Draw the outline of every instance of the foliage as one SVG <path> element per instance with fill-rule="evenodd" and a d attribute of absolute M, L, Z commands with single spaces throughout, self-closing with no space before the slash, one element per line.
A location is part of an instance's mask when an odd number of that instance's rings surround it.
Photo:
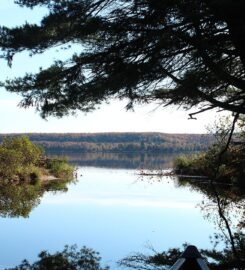
<path fill-rule="evenodd" d="M 240 129 L 237 129 L 233 139 L 230 126 L 230 120 L 227 118 L 220 120 L 215 126 L 213 130 L 213 135 L 215 139 L 215 143 L 210 146 L 206 152 L 193 156 L 187 157 L 189 156 L 181 157 L 177 158 L 174 163 L 174 169 L 177 174 L 196 175 L 200 175 L 207 176 L 210 180 L 225 182 L 235 184 L 245 188 L 244 176 L 245 178 L 245 154 L 244 150 L 245 145 L 244 128 L 244 124 L 242 119 L 238 119 Z"/>
<path fill-rule="evenodd" d="M 40 185 L 33 185 L 24 183 L 20 184 L 16 184 L 2 183 L 0 181 L 0 217 L 28 217 L 31 210 L 37 206 L 40 202 L 40 198 L 43 193 Z"/>
<path fill-rule="evenodd" d="M 37 165 L 43 155 L 43 151 L 41 147 L 36 145 L 32 143 L 28 137 L 23 135 L 24 136 L 14 137 L 5 137 L 1 145 L 2 149 L 11 150 L 9 151 L 13 150 L 19 154 L 21 158 L 21 162 L 23 166 L 33 165 Z"/>
<path fill-rule="evenodd" d="M 0 147 L 0 179 L 7 179 L 12 180 L 17 179 L 24 180 L 28 178 L 28 180 L 34 180 L 39 178 L 40 174 L 37 169 L 38 163 L 43 155 L 43 152 L 39 146 L 35 145 L 25 136 L 10 138 L 5 138 Z"/>
<path fill-rule="evenodd" d="M 46 178 L 51 174 L 55 177 L 65 180 L 73 180 L 73 175 L 74 167 L 68 164 L 67 159 L 47 159 L 44 155 L 44 153 L 40 146 L 33 144 L 28 137 L 24 136 L 20 136 L 16 137 L 6 137 L 0 146 L 0 180 L 3 182 L 24 182 L 32 184 L 37 184 L 42 180 L 40 179 Z"/>
<path fill-rule="evenodd" d="M 119 266 L 123 267 L 127 269 L 148 270 L 152 270 L 156 269 L 161 270 L 168 270 L 179 258 L 183 252 L 187 245 L 185 243 L 182 247 L 178 248 L 171 248 L 166 251 L 160 252 L 153 251 L 155 252 L 151 255 L 147 255 L 142 253 L 137 253 L 124 258 L 118 262 Z M 227 248 L 223 249 L 225 250 L 218 251 L 214 249 L 204 249 L 200 250 L 201 256 L 209 261 L 208 266 L 210 270 L 217 270 L 240 269 L 244 269 L 245 265 L 244 251 L 244 247 L 243 245 L 240 251 L 242 256 L 241 260 L 235 260 L 231 250 Z"/>
<path fill-rule="evenodd" d="M 19 266 L 7 270 L 48 270 L 53 269 L 53 270 L 57 269 L 62 270 L 108 270 L 108 267 L 102 267 L 100 264 L 101 259 L 98 253 L 91 249 L 84 247 L 79 250 L 78 251 L 76 246 L 65 246 L 63 251 L 52 254 L 46 251 L 42 251 L 39 255 L 39 260 L 31 264 L 25 259 Z"/>
<path fill-rule="evenodd" d="M 25 182 L 33 184 L 37 184 L 40 183 L 40 182 L 42 175 L 41 169 L 37 166 L 30 165 L 28 166 L 22 166 L 18 171 L 18 179 L 23 182 L 25 181 Z"/>
<path fill-rule="evenodd" d="M 27 218 L 32 210 L 39 205 L 41 197 L 47 192 L 53 192 L 51 193 L 62 192 L 66 192 L 68 188 L 67 189 L 67 185 L 71 182 L 67 180 L 58 180 L 46 181 L 42 182 L 35 179 L 30 182 L 25 181 L 24 183 L 11 183 L 4 181 L 0 181 L 0 217 L 20 217 Z"/>
<path fill-rule="evenodd" d="M 21 162 L 21 158 L 18 152 L 17 153 L 13 150 L 9 150 L 1 148 L 0 149 L 0 174 L 1 178 L 6 178 L 8 179 L 13 178 L 14 175 L 19 171 Z"/>
<path fill-rule="evenodd" d="M 174 163 L 174 170 L 176 173 L 181 175 L 206 176 L 211 179 L 215 179 L 217 181 L 225 182 L 234 184 L 239 185 L 244 187 L 245 183 L 244 182 L 245 171 L 244 147 L 236 147 L 234 146 L 229 148 L 222 158 L 221 164 L 218 164 L 218 157 L 221 149 L 216 146 L 218 145 L 213 145 L 215 146 L 210 147 L 208 151 L 204 153 L 199 154 L 190 157 L 186 156 L 177 158 Z"/>
<path fill-rule="evenodd" d="M 196 155 L 186 156 L 185 155 L 177 157 L 174 161 L 174 169 L 177 174 L 184 175 L 197 175 L 195 176 L 206 174 L 205 170 L 205 166 L 203 162 L 203 154 Z"/>
<path fill-rule="evenodd" d="M 56 157 L 56 158 L 49 159 L 47 162 L 46 168 L 48 169 L 51 174 L 58 178 L 69 180 L 73 179 L 73 177 L 74 167 L 67 163 L 67 160 L 64 158 L 60 158 Z"/>
<path fill-rule="evenodd" d="M 163 270 L 168 269 L 178 260 L 181 255 L 183 251 L 181 248 L 170 248 L 169 250 L 161 252 L 162 253 L 154 251 L 156 250 L 150 250 L 154 253 L 152 255 L 148 255 L 141 253 L 136 253 L 132 255 L 126 257 L 120 260 L 118 263 L 119 266 L 129 269 L 146 270 L 152 270 L 156 269 Z M 184 249 L 187 245 L 183 245 Z"/>
<path fill-rule="evenodd" d="M 72 180 L 74 168 L 68 164 L 66 160 L 53 159 L 48 160 L 45 158 L 43 150 L 38 146 L 34 144 L 25 136 L 17 136 L 13 137 L 6 137 L 0 146 L 0 216 L 18 217 L 20 216 L 27 217 L 33 208 L 39 204 L 41 196 L 47 191 L 66 191 L 68 181 Z M 45 181 L 53 172 L 56 177 L 62 178 L 58 180 L 52 180 L 52 183 Z"/>
<path fill-rule="evenodd" d="M 11 66 L 14 55 L 23 51 L 28 51 L 32 54 L 42 53 L 51 48 L 60 47 L 73 50 L 72 45 L 79 44 L 81 49 L 80 53 L 76 53 L 68 60 L 54 62 L 49 68 L 40 70 L 38 74 L 27 74 L 22 78 L 7 80 L 4 84 L 8 91 L 20 93 L 23 97 L 21 104 L 23 107 L 36 106 L 44 118 L 50 115 L 62 116 L 77 109 L 90 112 L 102 102 L 112 98 L 125 98 L 129 99 L 128 108 L 132 107 L 135 102 L 146 102 L 158 101 L 165 105 L 178 104 L 188 109 L 202 104 L 200 112 L 216 108 L 244 114 L 245 64 L 245 35 L 244 1 L 190 0 L 183 1 L 179 0 L 168 1 L 144 0 L 68 0 L 56 0 L 52 1 L 34 0 L 15 0 L 21 6 L 32 8 L 38 6 L 46 6 L 49 10 L 49 14 L 45 15 L 40 24 L 26 24 L 12 28 L 8 28 L 3 25 L 0 29 L 0 40 L 1 54 Z"/>

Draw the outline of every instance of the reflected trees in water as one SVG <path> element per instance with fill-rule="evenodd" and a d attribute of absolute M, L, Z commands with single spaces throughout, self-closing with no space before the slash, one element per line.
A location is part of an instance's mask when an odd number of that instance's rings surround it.
<path fill-rule="evenodd" d="M 218 270 L 222 269 L 226 270 L 230 269 L 245 269 L 245 190 L 235 186 L 214 183 L 214 182 L 202 179 L 196 179 L 176 178 L 176 186 L 186 186 L 193 190 L 197 191 L 203 195 L 203 200 L 198 205 L 205 219 L 214 224 L 218 232 L 211 236 L 210 235 L 211 244 L 213 244 L 213 248 L 200 250 L 201 255 L 208 260 L 210 269 Z M 156 269 L 168 269 L 178 259 L 188 244 L 183 244 L 183 247 L 172 248 L 163 252 L 158 252 L 151 248 L 151 255 L 136 253 L 125 258 L 120 261 L 118 265 L 128 268 L 147 270 Z M 141 181 L 145 180 L 150 182 L 152 184 L 161 181 L 161 176 L 151 176 L 145 177 L 140 177 Z"/>
<path fill-rule="evenodd" d="M 179 178 L 179 185 L 188 184 L 191 188 L 204 194 L 204 198 L 199 206 L 205 218 L 207 219 L 215 225 L 218 231 L 212 238 L 214 248 L 221 247 L 222 251 L 206 251 L 203 253 L 211 257 L 212 259 L 216 260 L 225 266 L 226 264 L 226 268 L 213 268 L 216 269 L 236 269 L 244 269 L 245 267 L 245 194 L 245 190 L 235 186 L 223 184 L 215 183 L 212 181 L 184 180 Z"/>
<path fill-rule="evenodd" d="M 13 137 L 7 137 L 0 143 L 0 216 L 5 217 L 27 217 L 33 208 L 37 206 L 40 202 L 40 199 L 46 191 L 55 191 L 59 190 L 66 191 L 68 182 L 72 181 L 75 168 L 68 164 L 67 160 L 60 158 L 47 158 L 43 150 L 32 142 L 30 140 L 27 136 L 15 136 Z"/>
<path fill-rule="evenodd" d="M 226 270 L 245 269 L 245 238 L 244 231 L 245 225 L 244 220 L 245 216 L 244 209 L 245 199 L 244 201 L 245 193 L 239 189 L 232 189 L 223 185 L 209 185 L 208 182 L 179 179 L 177 183 L 180 187 L 184 185 L 192 189 L 197 190 L 204 195 L 203 201 L 198 205 L 204 216 L 208 221 L 213 223 L 217 228 L 218 232 L 210 238 L 213 248 L 199 250 L 202 256 L 207 260 L 210 270 Z M 83 247 L 80 251 L 75 247 L 65 247 L 63 251 L 52 254 L 45 252 L 39 253 L 39 260 L 32 264 L 24 260 L 19 266 L 8 270 L 57 269 L 75 269 L 101 270 L 108 269 L 108 267 L 102 268 L 99 254 L 90 249 Z M 118 268 L 123 268 L 143 270 L 160 270 L 169 269 L 178 259 L 188 244 L 186 243 L 179 247 L 171 248 L 165 251 L 159 252 L 151 248 L 149 254 L 136 253 L 122 259 L 118 263 Z M 157 177 L 156 182 L 160 181 Z"/>
<path fill-rule="evenodd" d="M 66 156 L 69 158 L 69 162 L 77 166 L 83 166 L 105 168 L 130 169 L 157 169 L 164 168 L 164 169 L 172 167 L 173 159 L 177 157 L 177 153 L 154 154 L 142 153 L 143 154 L 135 153 L 102 153 L 98 152 L 94 153 L 77 153 L 73 152 L 75 153 L 70 153 Z M 52 153 L 48 153 L 51 158 L 59 153 L 54 152 Z"/>
<path fill-rule="evenodd" d="M 244 231 L 245 227 L 245 191 L 235 186 L 216 184 L 212 182 L 204 183 L 196 181 L 191 183 L 191 186 L 195 189 L 199 189 L 206 196 L 200 205 L 200 208 L 204 215 L 203 217 L 214 223 L 218 230 L 218 233 L 213 238 L 213 242 L 215 247 L 219 245 L 224 247 L 222 252 L 217 253 L 217 258 L 222 258 L 222 263 L 227 266 L 225 269 L 241 269 L 245 269 L 245 235 Z M 205 254 L 211 254 L 213 253 L 207 252 Z"/>
<path fill-rule="evenodd" d="M 0 216 L 3 217 L 24 217 L 24 218 L 28 217 L 30 213 L 33 209 L 39 205 L 41 198 L 45 192 L 65 192 L 68 190 L 67 186 L 69 182 L 74 182 L 74 180 L 64 181 L 66 180 L 54 180 L 42 182 L 38 182 L 34 184 L 26 183 L 8 183 L 0 182 Z"/>

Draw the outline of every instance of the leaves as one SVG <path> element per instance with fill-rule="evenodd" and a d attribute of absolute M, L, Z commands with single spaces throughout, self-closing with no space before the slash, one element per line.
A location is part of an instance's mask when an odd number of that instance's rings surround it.
<path fill-rule="evenodd" d="M 227 1 L 225 5 L 220 5 L 218 1 L 199 1 L 193 0 L 183 1 L 177 0 L 173 1 L 119 0 L 95 0 L 91 1 L 65 0 L 60 1 L 34 0 L 17 0 L 17 4 L 31 8 L 42 5 L 49 9 L 49 14 L 44 17 L 40 25 L 25 25 L 10 29 L 1 26 L 0 32 L 2 53 L 11 66 L 14 55 L 24 50 L 29 51 L 34 54 L 41 53 L 55 46 L 64 46 L 69 50 L 73 50 L 72 43 L 81 45 L 81 51 L 67 61 L 56 63 L 37 74 L 31 74 L 5 82 L 6 90 L 19 93 L 24 97 L 20 105 L 24 107 L 35 106 L 41 113 L 42 117 L 53 115 L 60 117 L 74 111 L 79 110 L 87 112 L 93 110 L 102 102 L 115 97 L 128 99 L 131 108 L 135 102 L 145 102 L 160 101 L 164 105 L 180 105 L 187 109 L 203 104 L 208 105 L 208 109 L 220 108 L 234 112 L 245 113 L 244 104 L 245 75 L 244 70 L 244 41 L 242 37 L 245 30 L 245 21 L 240 11 L 245 6 L 242 1 L 235 2 Z"/>
<path fill-rule="evenodd" d="M 25 259 L 18 267 L 13 268 L 7 270 L 43 270 L 47 269 L 72 270 L 108 270 L 108 267 L 102 267 L 100 264 L 101 258 L 99 257 L 99 253 L 89 248 L 84 247 L 79 250 L 76 245 L 71 246 L 65 246 L 63 251 L 52 254 L 46 251 L 42 251 L 39 255 L 39 260 L 31 264 Z"/>

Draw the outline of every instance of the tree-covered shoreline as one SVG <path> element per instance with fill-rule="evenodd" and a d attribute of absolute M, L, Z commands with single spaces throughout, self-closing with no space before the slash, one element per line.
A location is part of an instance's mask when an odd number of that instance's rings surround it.
<path fill-rule="evenodd" d="M 221 120 L 215 130 L 214 135 L 215 140 L 213 144 L 208 147 L 207 151 L 190 156 L 181 156 L 176 159 L 174 163 L 174 169 L 175 173 L 180 175 L 201 176 L 205 176 L 212 182 L 216 182 L 228 184 L 234 186 L 245 189 L 245 183 L 244 179 L 245 175 L 245 140 L 244 119 L 242 118 L 234 121 L 233 119 L 232 128 L 228 119 Z M 237 120 L 237 132 L 234 135 L 235 125 Z"/>
<path fill-rule="evenodd" d="M 26 136 L 19 136 L 15 137 L 5 137 L 0 145 L 0 183 L 20 183 L 37 184 L 44 181 L 57 179 L 66 180 L 72 180 L 73 178 L 74 167 L 68 164 L 67 160 L 60 158 L 47 158 L 45 154 L 43 149 L 39 146 L 35 144 Z"/>
<path fill-rule="evenodd" d="M 39 205 L 41 197 L 47 192 L 67 191 L 67 184 L 74 180 L 74 176 L 73 176 L 75 167 L 71 165 L 63 158 L 48 158 L 41 147 L 35 144 L 26 136 L 6 137 L 0 145 L 0 217 L 22 217 L 27 218 L 32 210 Z"/>
<path fill-rule="evenodd" d="M 71 153 L 81 152 L 86 153 L 102 152 L 113 153 L 176 153 L 180 152 L 201 151 L 206 150 L 208 146 L 213 140 L 212 136 L 205 134 L 170 134 L 153 132 L 145 133 L 136 132 L 128 133 L 129 132 L 121 133 L 117 133 L 112 133 L 30 133 L 26 134 L 34 143 L 43 147 L 46 151 L 50 153 L 54 152 Z M 13 137 L 21 135 L 19 134 L 0 134 L 0 141 L 5 137 Z"/>

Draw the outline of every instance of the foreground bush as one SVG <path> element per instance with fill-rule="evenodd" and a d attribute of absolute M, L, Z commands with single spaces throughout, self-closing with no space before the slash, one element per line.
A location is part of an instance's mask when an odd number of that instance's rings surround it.
<path fill-rule="evenodd" d="M 91 249 L 84 247 L 82 249 L 78 250 L 76 246 L 66 246 L 63 251 L 54 253 L 56 254 L 51 254 L 46 251 L 41 252 L 39 255 L 39 260 L 31 264 L 26 260 L 25 260 L 18 266 L 14 268 L 10 268 L 5 270 L 56 270 L 54 269 L 61 270 L 108 270 L 108 267 L 102 267 L 100 264 L 101 259 L 98 253 Z"/>

